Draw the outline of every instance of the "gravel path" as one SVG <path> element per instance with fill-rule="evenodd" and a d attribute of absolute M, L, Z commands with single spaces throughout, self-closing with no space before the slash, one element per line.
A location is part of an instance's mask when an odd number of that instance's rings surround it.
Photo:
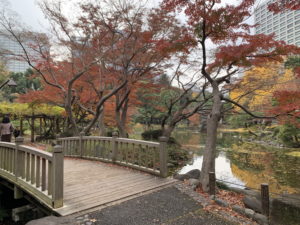
<path fill-rule="evenodd" d="M 76 224 L 81 225 L 157 225 L 205 225 L 218 225 L 235 224 L 203 211 L 201 205 L 191 198 L 174 187 L 170 187 L 165 189 L 140 197 L 124 202 L 118 205 L 113 206 L 81 216 L 76 218 Z"/>
<path fill-rule="evenodd" d="M 226 220 L 218 216 L 205 212 L 202 208 L 203 206 L 199 203 L 199 199 L 196 199 L 180 190 L 174 186 L 173 186 L 123 202 L 117 205 L 110 206 L 103 209 L 75 217 L 76 216 L 63 217 L 59 218 L 55 217 L 47 217 L 42 219 L 29 222 L 28 225 L 231 225 L 238 224 Z"/>

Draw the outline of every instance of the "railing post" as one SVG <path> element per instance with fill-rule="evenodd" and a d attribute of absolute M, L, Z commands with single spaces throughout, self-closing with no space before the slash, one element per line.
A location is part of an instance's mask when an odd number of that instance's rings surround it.
<path fill-rule="evenodd" d="M 261 194 L 262 208 L 262 212 L 265 216 L 269 217 L 269 185 L 265 183 L 264 183 L 262 184 L 261 185 Z"/>
<path fill-rule="evenodd" d="M 64 159 L 63 155 L 62 146 L 58 145 L 55 145 L 53 151 L 53 171 L 52 176 L 53 174 L 52 185 L 53 183 L 52 190 L 52 203 L 53 208 L 58 208 L 63 206 L 63 188 L 64 168 Z"/>
<path fill-rule="evenodd" d="M 112 135 L 112 162 L 116 162 L 118 153 L 118 144 L 116 138 L 117 140 L 118 134 L 117 132 L 113 132 Z"/>
<path fill-rule="evenodd" d="M 160 144 L 160 150 L 159 154 L 160 158 L 160 176 L 163 177 L 167 177 L 168 175 L 168 165 L 167 167 L 168 159 L 167 144 L 168 138 L 163 136 L 159 138 Z"/>
<path fill-rule="evenodd" d="M 209 193 L 210 195 L 214 195 L 216 194 L 215 185 L 216 183 L 215 172 L 209 172 Z"/>
<path fill-rule="evenodd" d="M 14 174 L 17 180 L 17 177 L 18 179 L 20 173 L 19 172 L 19 168 L 18 164 L 23 165 L 24 162 L 22 162 L 20 163 L 18 158 L 19 154 L 19 146 L 24 142 L 24 138 L 22 137 L 17 137 L 15 141 L 16 146 L 15 148 L 14 163 Z"/>
<path fill-rule="evenodd" d="M 80 156 L 82 159 L 83 155 L 83 140 L 84 132 L 80 132 L 79 140 L 79 144 Z"/>

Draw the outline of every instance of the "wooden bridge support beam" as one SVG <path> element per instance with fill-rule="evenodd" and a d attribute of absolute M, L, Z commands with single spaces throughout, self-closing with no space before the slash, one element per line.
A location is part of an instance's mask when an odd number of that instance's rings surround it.
<path fill-rule="evenodd" d="M 116 140 L 117 136 L 118 138 L 118 134 L 117 132 L 113 132 L 112 137 L 112 161 L 115 162 L 116 162 L 118 153 L 118 144 Z"/>
<path fill-rule="evenodd" d="M 53 154 L 53 174 L 52 172 L 53 177 L 52 182 L 53 182 L 52 199 L 53 203 L 53 208 L 58 208 L 63 206 L 63 185 L 64 163 L 64 159 L 62 146 L 57 145 L 54 147 Z"/>
<path fill-rule="evenodd" d="M 14 188 L 14 199 L 19 199 L 23 198 L 24 194 L 23 196 L 23 191 L 15 185 Z"/>
<path fill-rule="evenodd" d="M 160 176 L 163 177 L 167 177 L 168 175 L 168 168 L 167 164 L 168 160 L 167 143 L 168 139 L 165 137 L 161 137 L 159 138 L 160 144 L 160 154 L 159 152 L 160 160 Z"/>

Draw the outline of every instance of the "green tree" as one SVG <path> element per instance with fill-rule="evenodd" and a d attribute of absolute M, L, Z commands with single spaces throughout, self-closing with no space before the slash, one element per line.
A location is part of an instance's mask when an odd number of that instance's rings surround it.
<path fill-rule="evenodd" d="M 28 92 L 30 90 L 39 90 L 42 88 L 40 80 L 40 78 L 35 76 L 32 69 L 29 69 L 24 72 L 13 72 L 9 74 L 9 78 L 15 81 L 17 85 L 16 87 L 7 87 L 7 86 L 3 88 L 3 98 L 11 102 L 16 98 L 17 98 L 19 94 L 24 94 Z"/>
<path fill-rule="evenodd" d="M 0 61 L 0 84 L 1 84 L 7 80 L 9 73 L 5 66 L 4 62 Z"/>

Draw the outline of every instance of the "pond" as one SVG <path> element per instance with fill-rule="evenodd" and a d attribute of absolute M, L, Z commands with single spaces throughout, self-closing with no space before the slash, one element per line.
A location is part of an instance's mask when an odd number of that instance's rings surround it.
<path fill-rule="evenodd" d="M 0 225 L 23 225 L 27 223 L 25 221 L 19 222 L 13 222 L 11 217 L 12 215 L 12 209 L 15 208 L 23 206 L 28 204 L 28 202 L 24 199 L 15 200 L 13 191 L 6 187 L 2 185 L 0 185 Z"/>
<path fill-rule="evenodd" d="M 278 148 L 272 147 L 245 141 L 247 137 L 246 134 L 229 132 L 219 132 L 218 137 L 216 163 L 216 178 L 225 181 L 231 186 L 247 187 L 252 188 L 259 189 L 261 183 L 268 183 L 270 187 L 270 192 L 277 193 L 296 193 L 300 194 L 300 157 L 296 154 L 291 154 L 292 149 Z M 201 169 L 202 161 L 203 157 L 202 157 L 205 141 L 205 134 L 194 132 L 184 132 L 175 132 L 173 136 L 184 148 L 189 150 L 193 155 L 193 160 L 179 170 L 179 173 L 185 173 L 192 169 Z M 294 151 L 299 151 L 299 149 Z"/>

